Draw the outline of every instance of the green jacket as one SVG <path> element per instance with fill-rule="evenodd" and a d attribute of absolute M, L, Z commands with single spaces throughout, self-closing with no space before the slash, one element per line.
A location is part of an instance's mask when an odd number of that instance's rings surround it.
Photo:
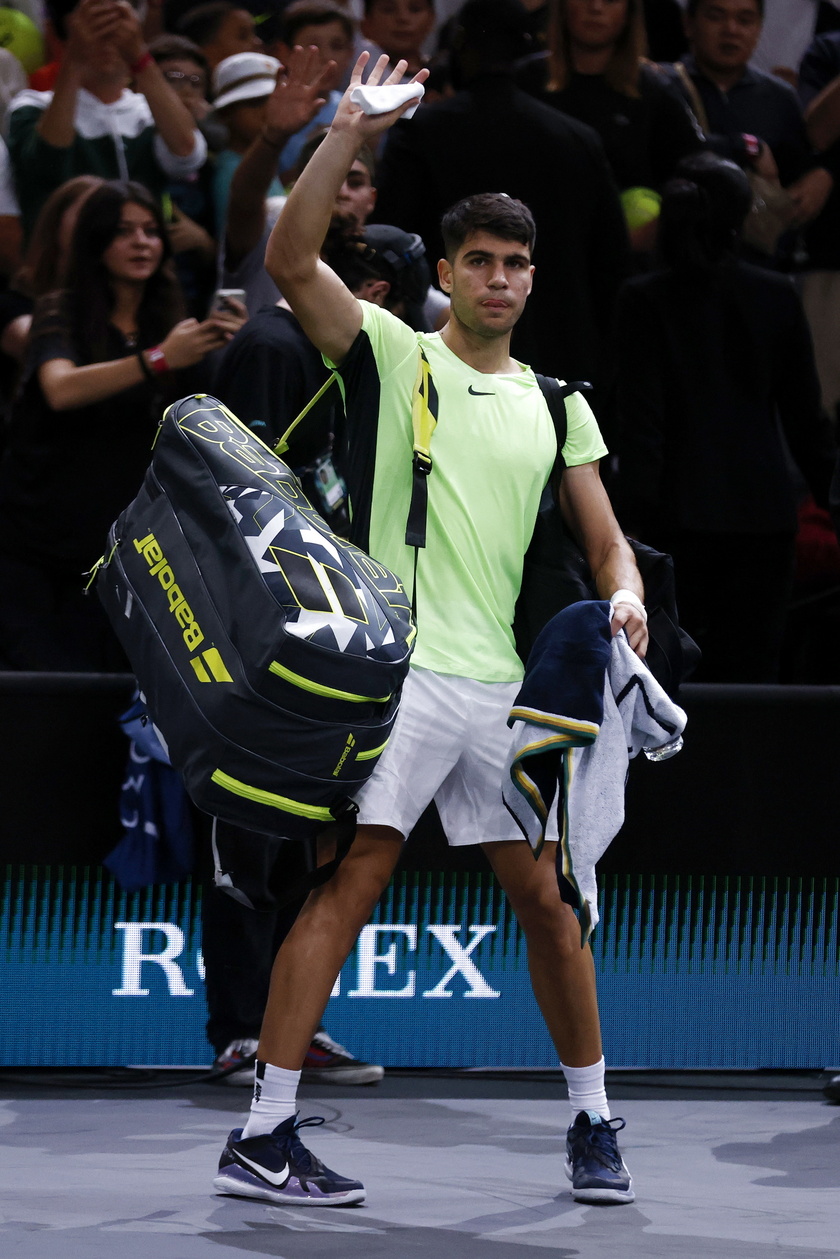
<path fill-rule="evenodd" d="M 79 90 L 74 122 L 76 135 L 71 146 L 60 149 L 45 142 L 36 130 L 40 118 L 52 99 L 53 92 L 40 92 L 26 89 L 12 100 L 8 122 L 8 144 L 16 193 L 20 204 L 24 237 L 28 238 L 43 203 L 54 190 L 69 179 L 82 174 L 98 175 L 105 179 L 133 179 L 143 184 L 158 197 L 170 181 L 187 177 L 200 169 L 207 156 L 206 142 L 198 129 L 194 133 L 195 140 L 192 152 L 185 157 L 178 157 L 168 149 L 158 133 L 146 97 L 126 89 L 115 103 L 106 104 L 84 89 Z"/>

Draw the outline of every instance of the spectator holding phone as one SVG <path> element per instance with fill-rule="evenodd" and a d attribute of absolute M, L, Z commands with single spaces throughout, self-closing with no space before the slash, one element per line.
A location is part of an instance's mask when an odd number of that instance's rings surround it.
<path fill-rule="evenodd" d="M 185 371 L 225 344 L 245 321 L 241 303 L 202 322 L 182 318 L 183 301 L 170 265 L 171 252 L 159 203 L 140 184 L 112 181 L 93 191 L 82 205 L 70 247 L 64 288 L 46 295 L 36 305 L 22 388 L 12 410 L 9 446 L 0 474 L 0 579 L 9 593 L 0 610 L 0 668 L 108 671 L 124 667 L 122 656 L 96 600 L 83 597 L 83 574 L 101 554 L 109 525 L 136 493 L 148 464 L 156 425 L 167 402 L 207 383 L 203 375 L 191 379 Z"/>

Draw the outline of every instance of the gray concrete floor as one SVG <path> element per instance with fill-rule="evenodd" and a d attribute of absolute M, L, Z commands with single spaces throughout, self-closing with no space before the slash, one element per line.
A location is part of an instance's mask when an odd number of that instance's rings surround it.
<path fill-rule="evenodd" d="M 554 1259 L 789 1259 L 840 1257 L 840 1108 L 823 1101 L 817 1076 L 622 1075 L 609 1082 L 614 1114 L 628 1120 L 620 1143 L 635 1180 L 637 1199 L 633 1205 L 599 1207 L 574 1204 L 561 1168 L 566 1109 L 558 1082 L 549 1077 L 390 1075 L 375 1089 L 308 1088 L 301 1113 L 324 1115 L 327 1124 L 302 1135 L 329 1166 L 365 1181 L 369 1195 L 365 1206 L 297 1211 L 212 1195 L 211 1181 L 226 1134 L 248 1107 L 248 1091 L 192 1080 L 178 1088 L 160 1087 L 160 1073 L 141 1088 L 112 1087 L 120 1078 L 6 1072 L 0 1079 L 0 1255 L 31 1259 L 242 1259 L 246 1255 L 293 1259 L 328 1256 L 350 1259 L 400 1259 L 417 1255 L 446 1259 L 522 1259 L 549 1250 Z"/>

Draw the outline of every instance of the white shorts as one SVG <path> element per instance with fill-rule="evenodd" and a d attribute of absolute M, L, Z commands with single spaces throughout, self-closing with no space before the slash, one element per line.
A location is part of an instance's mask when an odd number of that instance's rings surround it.
<path fill-rule="evenodd" d="M 411 668 L 404 684 L 400 708 L 388 744 L 370 778 L 356 797 L 359 824 L 389 826 L 407 836 L 429 803 L 434 799 L 450 846 L 525 839 L 502 802 L 502 784 L 512 738 L 506 721 L 519 690 L 520 683 L 488 683 Z M 552 809 L 546 838 L 557 839 L 557 822 Z"/>

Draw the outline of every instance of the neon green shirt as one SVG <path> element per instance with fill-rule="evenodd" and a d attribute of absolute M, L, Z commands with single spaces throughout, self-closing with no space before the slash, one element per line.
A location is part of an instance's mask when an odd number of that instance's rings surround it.
<path fill-rule="evenodd" d="M 514 609 L 521 583 L 524 556 L 532 535 L 540 500 L 556 459 L 556 440 L 551 416 L 533 372 L 522 364 L 514 374 L 488 375 L 471 368 L 449 350 L 438 334 L 417 333 L 382 308 L 363 302 L 363 330 L 341 367 L 351 448 L 359 435 L 373 462 L 368 545 L 369 553 L 396 573 L 411 591 L 415 549 L 405 546 L 404 537 L 411 491 L 413 440 L 411 410 L 420 342 L 428 359 L 438 395 L 437 425 L 432 439 L 426 548 L 419 552 L 417 579 L 418 636 L 412 662 L 415 666 L 486 682 L 517 682 L 524 673 L 511 633 Z M 600 459 L 607 452 L 592 411 L 578 394 L 567 400 L 568 431 L 563 453 L 568 467 Z"/>

